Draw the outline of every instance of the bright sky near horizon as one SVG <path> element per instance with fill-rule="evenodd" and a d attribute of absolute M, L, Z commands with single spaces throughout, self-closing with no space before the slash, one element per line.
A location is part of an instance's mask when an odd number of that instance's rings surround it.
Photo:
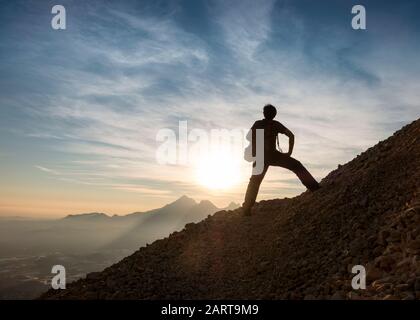
<path fill-rule="evenodd" d="M 166 127 L 177 131 L 178 121 L 188 121 L 189 129 L 248 129 L 261 115 L 263 104 L 271 103 L 278 107 L 278 120 L 296 134 L 295 155 L 319 180 L 335 168 L 418 117 L 420 109 L 420 65 L 419 52 L 420 26 L 418 1 L 359 1 L 367 10 L 367 30 L 352 30 L 351 25 L 353 1 L 284 1 L 280 0 L 256 1 L 72 1 L 64 0 L 60 2 L 66 9 L 66 30 L 52 30 L 51 25 L 53 1 L 0 1 L 0 216 L 61 216 L 71 213 L 99 211 L 116 215 L 159 207 L 185 194 L 197 200 L 207 199 L 222 207 L 233 201 L 241 203 L 250 171 L 249 165 L 241 159 L 237 174 L 230 170 L 206 169 L 206 161 L 198 168 L 188 165 L 162 165 L 156 162 L 157 132 Z M 283 169 L 271 168 L 262 186 L 259 199 L 293 196 L 305 190 L 295 176 Z M 235 183 L 218 185 L 223 175 Z"/>

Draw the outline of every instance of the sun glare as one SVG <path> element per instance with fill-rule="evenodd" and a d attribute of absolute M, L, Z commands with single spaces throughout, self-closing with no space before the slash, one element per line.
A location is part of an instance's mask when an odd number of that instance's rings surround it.
<path fill-rule="evenodd" d="M 196 163 L 196 178 L 199 184 L 210 189 L 227 189 L 239 183 L 240 179 L 240 165 L 237 159 L 228 152 L 216 151 L 211 153 L 208 157 L 198 159 Z"/>

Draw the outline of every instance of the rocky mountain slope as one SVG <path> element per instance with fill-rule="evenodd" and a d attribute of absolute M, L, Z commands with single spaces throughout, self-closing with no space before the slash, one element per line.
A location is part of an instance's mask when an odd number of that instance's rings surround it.
<path fill-rule="evenodd" d="M 67 290 L 57 291 L 51 290 L 43 295 L 43 299 L 218 299 L 222 298 L 245 299 L 420 299 L 420 203 L 419 199 L 420 163 L 420 120 L 416 120 L 346 164 L 339 167 L 322 180 L 321 189 L 314 193 L 306 192 L 292 199 L 262 201 L 257 204 L 251 217 L 243 217 L 240 210 L 218 212 L 199 223 L 186 225 L 185 229 L 140 249 L 132 255 L 99 273 L 89 274 L 86 278 L 69 284 Z M 364 265 L 367 271 L 367 289 L 354 291 L 351 286 L 351 268 L 355 265 Z"/>

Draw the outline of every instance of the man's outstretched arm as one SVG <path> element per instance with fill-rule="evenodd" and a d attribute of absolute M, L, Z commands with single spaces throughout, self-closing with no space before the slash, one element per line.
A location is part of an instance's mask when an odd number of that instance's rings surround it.
<path fill-rule="evenodd" d="M 246 139 L 251 142 L 252 148 L 252 156 L 255 156 L 256 152 L 256 137 L 255 126 L 255 122 L 248 132 L 246 136 Z"/>
<path fill-rule="evenodd" d="M 287 153 L 288 157 L 289 155 L 290 157 L 293 151 L 294 145 L 294 135 L 289 129 L 285 128 L 285 132 L 284 133 L 289 139 L 289 148 Z"/>

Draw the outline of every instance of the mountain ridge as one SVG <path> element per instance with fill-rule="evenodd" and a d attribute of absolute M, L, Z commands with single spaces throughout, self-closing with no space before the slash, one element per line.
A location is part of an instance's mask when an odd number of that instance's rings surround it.
<path fill-rule="evenodd" d="M 215 205 L 209 200 L 201 200 L 198 202 L 192 198 L 184 195 L 179 198 L 159 208 L 156 208 L 144 211 L 137 211 L 130 213 L 122 215 L 114 214 L 112 215 L 101 212 L 90 212 L 73 214 L 69 214 L 60 219 L 82 219 L 89 218 L 87 219 L 112 218 L 126 218 L 144 214 L 153 213 L 159 210 L 168 206 L 185 205 L 201 205 L 205 204 L 220 210 L 232 210 L 241 206 L 233 201 L 226 207 L 220 207 L 220 208 Z"/>
<path fill-rule="evenodd" d="M 419 198 L 420 120 L 416 120 L 330 173 L 321 182 L 321 189 L 313 193 L 307 191 L 296 197 L 263 201 L 256 204 L 251 217 L 243 217 L 240 209 L 232 211 L 220 211 L 198 223 L 187 224 L 184 229 L 138 250 L 132 255 L 98 273 L 88 274 L 86 278 L 69 284 L 67 289 L 62 291 L 49 290 L 41 299 L 386 299 L 420 299 L 420 203 Z M 367 290 L 355 290 L 351 287 L 352 269 L 355 265 L 363 265 L 367 272 Z"/>

